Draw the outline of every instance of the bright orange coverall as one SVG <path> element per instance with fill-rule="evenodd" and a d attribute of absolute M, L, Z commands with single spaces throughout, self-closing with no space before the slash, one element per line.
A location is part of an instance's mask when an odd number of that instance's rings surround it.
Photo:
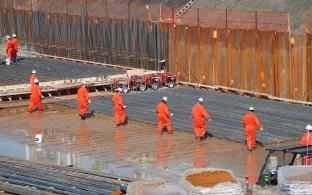
<path fill-rule="evenodd" d="M 5 51 L 7 55 L 7 58 L 11 60 L 13 56 L 11 55 L 13 55 L 14 45 L 12 41 L 13 40 L 7 40 L 5 47 Z"/>
<path fill-rule="evenodd" d="M 36 75 L 37 74 L 31 74 L 29 81 L 32 87 L 34 84 L 34 80 L 37 79 L 38 79 Z"/>
<path fill-rule="evenodd" d="M 13 49 L 12 52 L 12 57 L 13 59 L 17 57 L 18 47 L 18 39 L 16 38 L 12 38 Z"/>
<path fill-rule="evenodd" d="M 170 116 L 171 114 L 168 109 L 167 104 L 162 101 L 162 102 L 159 103 L 156 108 L 156 112 L 158 115 L 158 133 L 161 134 L 162 134 L 162 130 L 164 125 L 166 125 L 168 133 L 170 134 L 172 133 L 172 129 L 171 125 Z"/>
<path fill-rule="evenodd" d="M 301 143 L 304 145 L 312 145 L 312 132 L 308 132 L 304 134 L 301 140 Z M 307 155 L 303 156 L 304 161 L 304 165 L 312 165 L 312 153 L 311 155 Z"/>
<path fill-rule="evenodd" d="M 80 87 L 78 91 L 78 104 L 79 112 L 80 116 L 85 116 L 87 113 L 89 109 L 89 101 L 88 90 L 84 87 Z"/>
<path fill-rule="evenodd" d="M 28 108 L 28 110 L 30 113 L 33 112 L 34 107 L 36 106 L 39 111 L 42 111 L 43 109 L 42 103 L 41 101 L 42 95 L 39 85 L 35 84 L 31 87 L 31 89 L 30 104 Z"/>
<path fill-rule="evenodd" d="M 117 93 L 113 96 L 112 101 L 113 106 L 114 104 L 115 120 L 116 125 L 120 125 L 120 124 L 125 122 L 126 120 L 126 111 L 124 107 L 123 100 L 121 94 Z"/>
<path fill-rule="evenodd" d="M 262 126 L 262 125 L 259 120 L 257 116 L 252 112 L 248 112 L 243 118 L 243 125 L 245 129 L 246 138 L 247 144 L 248 149 L 256 148 L 256 127 L 261 128 Z"/>
<path fill-rule="evenodd" d="M 194 131 L 196 138 L 200 137 L 204 137 L 206 133 L 206 126 L 205 119 L 211 119 L 210 115 L 207 113 L 203 105 L 199 103 L 197 103 L 193 108 L 192 110 L 193 122 Z"/>

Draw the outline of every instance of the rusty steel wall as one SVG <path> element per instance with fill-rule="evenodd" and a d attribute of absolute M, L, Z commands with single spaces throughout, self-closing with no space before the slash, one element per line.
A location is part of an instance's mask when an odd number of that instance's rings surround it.
<path fill-rule="evenodd" d="M 312 53 L 307 54 L 306 37 L 299 35 L 291 35 L 286 32 L 267 32 L 248 30 L 210 29 L 198 27 L 176 26 L 171 29 L 170 49 L 169 56 L 171 65 L 169 70 L 177 73 L 180 81 L 210 85 L 216 85 L 263 93 L 278 97 L 304 101 L 312 101 L 311 92 L 311 66 L 310 57 Z M 308 52 L 312 52 L 310 48 Z"/>
<path fill-rule="evenodd" d="M 159 70 L 164 61 L 166 65 L 166 69 L 178 74 L 180 81 L 213 85 L 218 85 L 267 94 L 279 97 L 297 100 L 312 101 L 311 88 L 311 47 L 310 35 L 290 35 L 289 30 L 289 13 L 259 12 L 233 10 L 189 9 L 183 16 L 175 17 L 177 8 L 159 5 L 129 4 L 115 4 L 93 0 L 0 0 L 0 34 L 3 38 L 7 34 L 17 33 L 21 46 L 28 51 L 58 56 L 154 70 Z M 307 30 L 311 24 L 307 19 Z"/>

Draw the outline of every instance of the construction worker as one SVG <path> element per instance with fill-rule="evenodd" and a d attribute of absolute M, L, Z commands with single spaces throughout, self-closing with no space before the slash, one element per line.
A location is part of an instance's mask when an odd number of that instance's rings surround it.
<path fill-rule="evenodd" d="M 10 65 L 12 62 L 12 56 L 14 47 L 11 36 L 7 35 L 6 38 L 7 41 L 4 49 L 7 56 L 6 61 L 6 65 Z"/>
<path fill-rule="evenodd" d="M 34 86 L 34 80 L 37 79 L 38 79 L 36 73 L 37 73 L 36 70 L 32 70 L 32 72 L 29 80 L 30 82 L 31 87 L 33 84 Z"/>
<path fill-rule="evenodd" d="M 39 86 L 39 82 L 38 79 L 35 79 L 34 81 L 34 85 L 32 86 L 31 87 L 30 104 L 28 108 L 28 110 L 31 114 L 33 112 L 35 107 L 38 107 L 36 108 L 40 111 L 44 111 L 43 110 L 42 102 L 41 101 L 44 97 L 41 92 L 41 90 Z"/>
<path fill-rule="evenodd" d="M 197 103 L 193 108 L 192 110 L 193 122 L 194 131 L 196 140 L 200 141 L 200 140 L 204 139 L 207 133 L 206 134 L 206 129 L 207 127 L 205 121 L 206 118 L 209 122 L 211 121 L 211 117 L 210 116 L 207 112 L 203 105 L 203 98 L 199 98 Z"/>
<path fill-rule="evenodd" d="M 12 52 L 12 61 L 15 62 L 17 58 L 18 48 L 18 40 L 16 34 L 12 34 L 13 51 Z"/>
<path fill-rule="evenodd" d="M 127 124 L 127 118 L 126 107 L 123 102 L 123 99 L 121 93 L 122 89 L 121 88 L 117 88 L 116 90 L 116 94 L 114 95 L 112 99 L 112 103 L 114 107 L 115 120 L 116 126 L 124 125 Z"/>
<path fill-rule="evenodd" d="M 167 97 L 163 97 L 161 101 L 157 106 L 156 108 L 156 112 L 158 115 L 158 132 L 159 134 L 163 134 L 163 126 L 166 125 L 168 134 L 172 134 L 172 128 L 170 118 L 173 114 L 169 112 L 169 110 L 167 106 L 167 102 L 168 98 Z"/>
<path fill-rule="evenodd" d="M 249 107 L 249 111 L 243 118 L 242 123 L 243 121 L 243 126 L 245 130 L 246 137 L 247 149 L 250 151 L 252 151 L 252 149 L 256 149 L 256 130 L 257 126 L 260 130 L 260 131 L 264 130 L 263 127 L 258 118 L 254 112 L 254 107 Z"/>
<path fill-rule="evenodd" d="M 306 128 L 307 132 L 303 135 L 301 140 L 301 144 L 309 146 L 312 145 L 312 127 L 311 125 L 307 125 Z M 304 155 L 303 158 L 304 162 L 303 160 L 304 165 L 312 165 L 312 154 L 308 155 Z"/>
<path fill-rule="evenodd" d="M 85 120 L 87 116 L 89 108 L 89 104 L 91 101 L 89 99 L 88 90 L 86 88 L 86 81 L 82 81 L 81 86 L 78 91 L 78 102 L 79 114 L 81 118 L 81 120 Z"/>

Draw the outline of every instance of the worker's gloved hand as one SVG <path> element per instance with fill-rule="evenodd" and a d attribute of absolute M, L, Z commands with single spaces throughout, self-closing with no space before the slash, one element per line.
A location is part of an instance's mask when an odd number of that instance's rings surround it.
<path fill-rule="evenodd" d="M 264 130 L 262 126 L 260 129 L 260 131 L 263 131 Z"/>
<path fill-rule="evenodd" d="M 91 103 L 91 100 L 88 100 L 88 103 Z"/>
<path fill-rule="evenodd" d="M 170 115 L 171 117 L 175 115 L 173 114 L 172 112 Z"/>
<path fill-rule="evenodd" d="M 41 99 L 44 99 L 46 97 L 42 96 L 41 95 Z"/>
<path fill-rule="evenodd" d="M 127 108 L 128 107 L 124 105 L 123 108 Z"/>
<path fill-rule="evenodd" d="M 208 119 L 208 123 L 211 124 L 211 119 Z"/>

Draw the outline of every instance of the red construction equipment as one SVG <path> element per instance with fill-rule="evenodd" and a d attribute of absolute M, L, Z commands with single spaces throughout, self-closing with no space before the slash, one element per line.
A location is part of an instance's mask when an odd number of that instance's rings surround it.
<path fill-rule="evenodd" d="M 162 73 L 161 76 L 162 80 L 161 78 L 161 82 L 162 86 L 168 86 L 170 88 L 176 87 L 174 86 L 177 85 L 177 76 L 174 74 L 167 72 L 166 73 Z"/>
<path fill-rule="evenodd" d="M 151 75 L 146 75 L 144 78 L 146 86 L 152 88 L 153 90 L 157 90 L 161 85 L 161 80 L 162 78 L 160 74 L 149 74 Z"/>

